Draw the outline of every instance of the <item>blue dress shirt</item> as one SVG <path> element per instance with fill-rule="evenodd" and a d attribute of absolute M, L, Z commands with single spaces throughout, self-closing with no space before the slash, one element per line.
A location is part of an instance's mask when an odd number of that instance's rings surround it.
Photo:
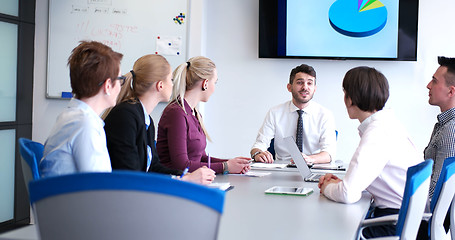
<path fill-rule="evenodd" d="M 79 172 L 111 172 L 111 167 L 110 160 L 106 144 L 106 138 L 104 130 L 104 123 L 100 117 L 96 114 L 92 108 L 85 103 L 76 99 L 72 99 L 65 110 L 59 115 L 55 124 L 48 138 L 45 143 L 43 158 L 39 165 L 40 174 L 45 177 L 68 174 Z"/>

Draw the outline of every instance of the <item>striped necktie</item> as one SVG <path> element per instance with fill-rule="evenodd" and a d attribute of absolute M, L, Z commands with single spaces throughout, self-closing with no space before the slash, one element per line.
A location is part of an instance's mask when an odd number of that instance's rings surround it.
<path fill-rule="evenodd" d="M 302 118 L 303 110 L 297 110 L 297 112 L 299 115 L 297 123 L 296 141 L 296 143 L 301 153 L 302 151 L 303 153 L 303 120 Z"/>

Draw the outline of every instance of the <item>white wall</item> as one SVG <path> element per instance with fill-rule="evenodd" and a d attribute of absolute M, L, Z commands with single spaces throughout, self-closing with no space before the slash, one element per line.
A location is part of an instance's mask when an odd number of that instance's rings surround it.
<path fill-rule="evenodd" d="M 48 23 L 48 0 L 36 0 L 35 27 L 35 57 L 34 78 L 33 101 L 33 115 L 32 140 L 44 143 L 49 134 L 58 114 L 65 108 L 69 101 L 67 100 L 47 99 L 45 98 L 46 90 L 47 55 L 47 45 Z"/>
<path fill-rule="evenodd" d="M 268 109 L 291 98 L 286 89 L 286 85 L 290 70 L 301 63 L 307 63 L 316 68 L 318 79 L 318 88 L 314 99 L 334 112 L 339 133 L 337 158 L 348 162 L 358 142 L 357 126 L 358 122 L 348 119 L 343 102 L 341 82 L 346 71 L 355 66 L 364 65 L 375 67 L 384 73 L 389 81 L 391 93 L 387 106 L 395 110 L 398 117 L 406 126 L 417 146 L 422 152 L 429 139 L 439 109 L 428 105 L 428 92 L 425 87 L 437 67 L 436 57 L 440 55 L 455 56 L 455 32 L 446 29 L 453 29 L 450 17 L 455 5 L 454 0 L 420 1 L 418 52 L 418 62 L 366 61 L 299 60 L 289 59 L 259 59 L 257 51 L 258 47 L 258 0 L 191 0 L 194 21 L 190 23 L 190 39 L 189 56 L 203 54 L 214 60 L 218 67 L 219 79 L 215 93 L 207 104 L 203 104 L 205 124 L 214 142 L 209 144 L 207 151 L 218 157 L 247 156 Z M 33 139 L 42 142 L 46 139 L 58 114 L 67 105 L 67 100 L 45 99 L 46 71 L 48 0 L 37 0 L 36 13 L 35 62 Z M 158 122 L 159 111 L 152 116 Z"/>
<path fill-rule="evenodd" d="M 266 113 L 270 107 L 290 99 L 290 95 L 285 87 L 291 69 L 303 62 L 313 66 L 317 72 L 318 86 L 314 99 L 334 112 L 339 133 L 337 159 L 349 161 L 359 140 L 357 130 L 358 122 L 349 119 L 344 107 L 341 83 L 345 72 L 354 66 L 365 65 L 377 68 L 385 74 L 389 81 L 391 94 L 387 106 L 393 109 L 401 121 L 405 124 L 417 147 L 422 151 L 428 142 L 439 109 L 428 105 L 428 92 L 425 87 L 437 67 L 436 57 L 440 55 L 455 56 L 455 48 L 453 44 L 455 37 L 450 17 L 455 6 L 455 1 L 451 0 L 430 1 L 420 0 L 418 48 L 418 62 L 366 61 L 350 61 L 275 59 L 258 59 L 258 0 L 208 0 L 205 13 L 210 21 L 206 22 L 207 33 L 206 48 L 206 55 L 215 61 L 218 68 L 219 82 L 215 93 L 205 107 L 206 112 L 205 121 L 209 133 L 214 141 L 207 149 L 214 156 L 230 157 L 241 155 L 247 156 Z"/>

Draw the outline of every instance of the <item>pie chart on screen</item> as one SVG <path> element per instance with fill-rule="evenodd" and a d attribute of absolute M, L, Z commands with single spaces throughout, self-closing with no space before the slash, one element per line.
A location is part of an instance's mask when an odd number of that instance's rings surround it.
<path fill-rule="evenodd" d="M 329 21 L 333 29 L 339 33 L 351 37 L 367 37 L 375 34 L 381 31 L 387 23 L 387 9 L 385 5 L 378 0 L 338 0 L 333 3 L 329 10 Z"/>

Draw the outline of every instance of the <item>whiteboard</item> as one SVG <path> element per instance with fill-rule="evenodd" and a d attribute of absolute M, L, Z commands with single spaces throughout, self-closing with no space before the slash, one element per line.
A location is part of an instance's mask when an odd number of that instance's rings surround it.
<path fill-rule="evenodd" d="M 99 41 L 109 46 L 114 50 L 124 55 L 121 65 L 121 72 L 125 73 L 131 70 L 135 61 L 140 57 L 147 54 L 161 54 L 167 59 L 173 69 L 186 60 L 187 43 L 188 0 L 50 0 L 49 7 L 49 20 L 47 74 L 47 85 L 46 98 L 71 98 L 71 89 L 67 62 L 73 48 L 77 46 L 81 40 L 92 40 Z"/>

